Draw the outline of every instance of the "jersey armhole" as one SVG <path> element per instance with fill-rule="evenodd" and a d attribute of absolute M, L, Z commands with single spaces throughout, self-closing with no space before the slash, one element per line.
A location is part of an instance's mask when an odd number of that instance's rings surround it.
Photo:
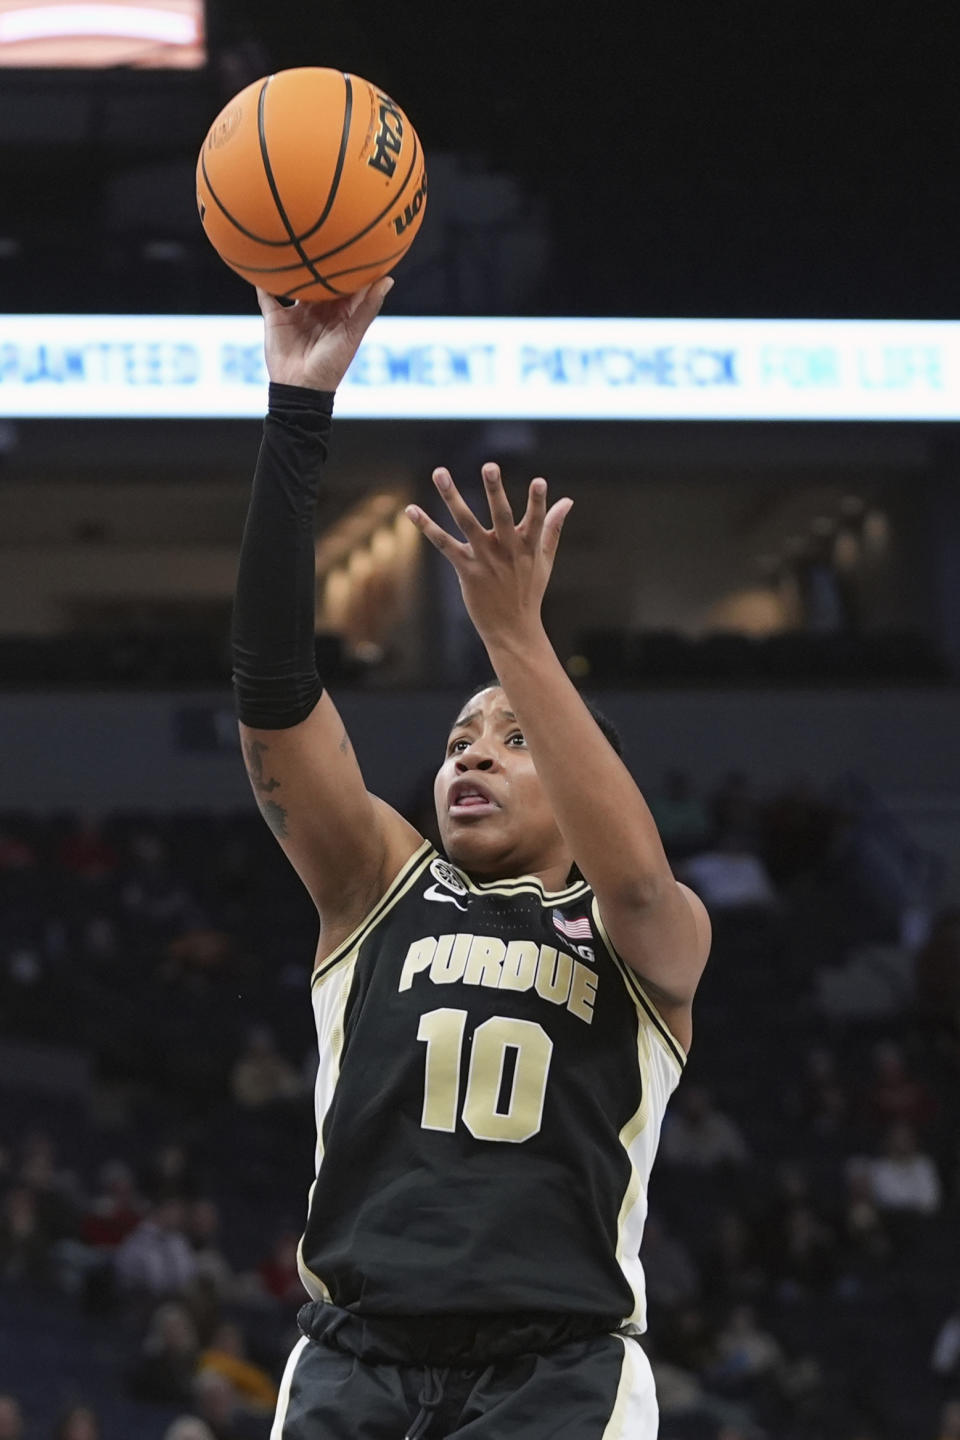
<path fill-rule="evenodd" d="M 638 975 L 619 954 L 612 943 L 601 916 L 597 898 L 594 894 L 591 903 L 591 913 L 599 936 L 610 957 L 620 972 L 628 991 L 640 1010 L 644 1013 L 660 1043 L 682 1073 L 687 1061 L 686 1051 L 674 1035 L 643 987 Z"/>
<path fill-rule="evenodd" d="M 331 971 L 344 956 L 359 948 L 386 915 L 410 888 L 427 865 L 437 855 L 430 840 L 425 840 L 401 868 L 384 893 L 353 932 L 348 936 L 314 968 L 311 977 L 311 987 Z"/>

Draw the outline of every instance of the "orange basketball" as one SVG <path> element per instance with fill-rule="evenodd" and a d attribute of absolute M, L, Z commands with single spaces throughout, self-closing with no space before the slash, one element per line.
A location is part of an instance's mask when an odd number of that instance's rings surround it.
<path fill-rule="evenodd" d="M 407 251 L 423 220 L 427 185 L 423 153 L 417 134 L 402 110 L 381 90 L 357 76 L 326 68 L 297 68 L 279 72 L 250 84 L 230 101 L 214 121 L 201 148 L 197 169 L 197 196 L 200 218 L 209 239 L 223 260 L 243 278 L 278 296 L 316 300 L 352 293 L 387 273 Z"/>

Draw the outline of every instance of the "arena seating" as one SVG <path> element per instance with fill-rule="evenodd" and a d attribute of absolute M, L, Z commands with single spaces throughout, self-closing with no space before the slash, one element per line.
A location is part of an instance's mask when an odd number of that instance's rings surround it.
<path fill-rule="evenodd" d="M 72 816 L 0 815 L 0 1323 L 4 1385 L 19 1396 L 34 1435 L 49 1434 L 56 1414 L 74 1397 L 96 1408 L 105 1440 L 158 1440 L 181 1405 L 146 1404 L 132 1393 L 129 1376 L 150 1315 L 125 1303 L 100 1265 L 85 1270 L 73 1248 L 105 1162 L 123 1160 L 145 1193 L 158 1195 L 161 1150 L 179 1152 L 172 1190 L 215 1202 L 219 1223 L 215 1247 L 233 1279 L 215 1309 L 241 1322 L 252 1358 L 276 1378 L 293 1331 L 295 1307 L 264 1294 L 255 1277 L 277 1236 L 298 1228 L 312 1160 L 310 1077 L 314 1030 L 306 991 L 315 937 L 313 909 L 255 812 L 236 815 L 114 815 L 97 829 Z M 935 1043 L 914 1008 L 854 1022 L 829 1016 L 819 1001 L 818 976 L 847 953 L 818 945 L 838 895 L 824 868 L 780 883 L 775 903 L 715 913 L 715 950 L 697 1002 L 695 1049 L 675 1104 L 700 1087 L 740 1133 L 749 1158 L 696 1170 L 670 1159 L 666 1139 L 651 1187 L 652 1214 L 689 1258 L 694 1290 L 681 1304 L 652 1295 L 649 1349 L 655 1366 L 680 1370 L 698 1387 L 697 1403 L 663 1411 L 662 1440 L 715 1440 L 725 1423 L 764 1440 L 846 1440 L 865 1432 L 884 1440 L 925 1440 L 946 1393 L 928 1369 L 935 1332 L 955 1302 L 957 1262 L 956 1136 L 960 1127 L 960 1066 L 950 1044 Z M 944 1201 L 934 1214 L 880 1216 L 888 1249 L 865 1259 L 845 1227 L 849 1159 L 878 1154 L 885 1136 L 870 1100 L 878 1044 L 899 1046 L 916 1093 L 929 1099 L 919 1134 L 943 1181 Z M 271 1031 L 281 1060 L 300 1080 L 299 1095 L 251 1110 L 231 1087 L 252 1030 Z M 734 1374 L 720 1362 L 733 1309 L 746 1302 L 781 1359 L 763 1375 Z M 715 1261 L 718 1230 L 730 1213 L 743 1221 L 756 1264 L 721 1273 Z M 9 1224 L 11 1194 L 32 1184 L 40 1237 L 27 1259 Z M 830 1056 L 838 1113 L 818 1109 L 810 1058 L 821 1051 Z M 780 1245 L 791 1223 L 819 1228 L 821 1247 L 794 1255 Z M 50 1153 L 47 1174 L 21 1173 L 38 1134 Z M 699 1326 L 704 1340 L 698 1353 L 688 1333 Z"/>

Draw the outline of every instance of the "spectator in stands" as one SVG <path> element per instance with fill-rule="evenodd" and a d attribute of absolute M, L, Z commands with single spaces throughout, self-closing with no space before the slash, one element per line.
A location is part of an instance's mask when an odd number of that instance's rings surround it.
<path fill-rule="evenodd" d="M 80 1237 L 86 1244 L 104 1251 L 113 1251 L 133 1231 L 144 1217 L 146 1204 L 137 1191 L 133 1171 L 122 1159 L 114 1158 L 102 1164 L 98 1175 L 97 1190 L 81 1220 Z"/>
<path fill-rule="evenodd" d="M 184 1230 L 193 1250 L 197 1277 L 206 1281 L 221 1300 L 228 1300 L 234 1288 L 233 1269 L 219 1244 L 220 1212 L 216 1203 L 207 1197 L 188 1202 L 185 1211 Z"/>
<path fill-rule="evenodd" d="M 722 1212 L 717 1220 L 715 1231 L 704 1253 L 701 1268 L 710 1298 L 726 1304 L 755 1299 L 767 1290 L 769 1282 L 763 1266 L 752 1228 L 740 1212 L 730 1209 Z"/>
<path fill-rule="evenodd" d="M 673 1309 L 698 1301 L 700 1293 L 700 1280 L 694 1260 L 683 1243 L 669 1233 L 658 1215 L 649 1214 L 645 1223 L 641 1255 L 644 1269 L 647 1295 L 651 1303 L 666 1309 Z"/>
<path fill-rule="evenodd" d="M 196 1197 L 200 1189 L 197 1171 L 185 1146 L 179 1140 L 167 1140 L 154 1150 L 143 1169 L 142 1188 L 149 1199 L 155 1202 L 170 1198 L 185 1200 Z"/>
<path fill-rule="evenodd" d="M 30 1189 L 35 1198 L 38 1213 L 51 1240 L 74 1234 L 79 1220 L 78 1209 L 78 1182 L 73 1172 L 58 1165 L 54 1141 L 44 1131 L 34 1130 L 27 1135 L 22 1150 L 18 1175 L 19 1181 Z"/>
<path fill-rule="evenodd" d="M 708 1373 L 707 1382 L 725 1394 L 745 1397 L 755 1392 L 760 1384 L 778 1369 L 784 1359 L 781 1347 L 772 1335 L 760 1326 L 752 1307 L 742 1304 L 731 1312 L 718 1334 L 716 1342 L 717 1360 Z"/>
<path fill-rule="evenodd" d="M 209 1368 L 198 1374 L 194 1384 L 194 1402 L 196 1409 L 212 1431 L 216 1440 L 268 1440 L 271 1422 L 269 1415 L 252 1412 L 241 1404 L 235 1388 L 227 1378 L 217 1370 Z"/>
<path fill-rule="evenodd" d="M 298 1233 L 292 1229 L 286 1229 L 277 1236 L 270 1253 L 258 1266 L 257 1276 L 263 1291 L 284 1306 L 298 1307 L 305 1301 L 305 1293 L 297 1265 Z"/>
<path fill-rule="evenodd" d="M 960 1296 L 956 1306 L 939 1327 L 934 1343 L 930 1363 L 932 1371 L 942 1380 L 954 1386 L 960 1382 Z"/>
<path fill-rule="evenodd" d="M 865 1278 L 882 1269 L 891 1258 L 893 1246 L 882 1212 L 875 1199 L 871 1163 L 861 1157 L 854 1157 L 847 1162 L 845 1169 L 845 1181 L 846 1189 L 843 1212 L 843 1234 L 846 1244 L 845 1262 L 848 1283 Z"/>
<path fill-rule="evenodd" d="M 719 835 L 714 845 L 689 857 L 677 867 L 677 876 L 692 887 L 711 911 L 760 909 L 771 910 L 777 905 L 777 896 L 761 858 L 750 850 L 748 842 L 735 831 L 726 831 Z"/>
<path fill-rule="evenodd" d="M 161 1404 L 183 1404 L 192 1401 L 194 1380 L 200 1353 L 200 1347 L 195 1325 L 189 1310 L 183 1302 L 170 1300 L 164 1302 L 153 1311 L 139 1354 L 127 1372 L 131 1391 L 140 1399 Z"/>
<path fill-rule="evenodd" d="M 164 977 L 168 982 L 180 980 L 190 981 L 200 975 L 213 974 L 224 967 L 233 955 L 234 947 L 230 936 L 212 924 L 198 911 L 168 943 L 165 953 Z"/>
<path fill-rule="evenodd" d="M 99 1421 L 94 1410 L 84 1404 L 76 1404 L 69 1407 L 54 1428 L 52 1440 L 100 1440 L 101 1431 Z"/>
<path fill-rule="evenodd" d="M 960 908 L 945 909 L 936 919 L 927 940 L 917 953 L 913 962 L 917 1017 L 923 1027 L 955 1061 L 960 1061 Z"/>
<path fill-rule="evenodd" d="M 109 878 L 116 872 L 120 858 L 115 848 L 104 837 L 99 819 L 91 814 L 86 814 L 75 819 L 61 839 L 56 851 L 57 862 L 65 870 L 87 882 L 96 883 Z"/>
<path fill-rule="evenodd" d="M 781 1299 L 796 1300 L 826 1293 L 832 1286 L 837 1274 L 837 1249 L 835 1234 L 811 1205 L 799 1204 L 789 1209 L 784 1216 L 778 1269 L 780 1277 L 777 1292 Z"/>
<path fill-rule="evenodd" d="M 683 1371 L 696 1376 L 704 1375 L 716 1361 L 715 1332 L 702 1305 L 688 1305 L 679 1310 L 665 1313 L 657 1330 L 656 1351 L 659 1357 Z"/>
<path fill-rule="evenodd" d="M 198 1417 L 191 1415 L 183 1415 L 174 1420 L 164 1433 L 163 1440 L 216 1440 L 215 1436 L 206 1423 Z"/>
<path fill-rule="evenodd" d="M 18 1184 L 8 1188 L 0 1206 L 0 1278 L 10 1281 L 26 1280 L 40 1285 L 47 1278 L 51 1238 L 39 1213 L 35 1194 L 27 1185 Z"/>
<path fill-rule="evenodd" d="M 823 1046 L 817 1046 L 809 1050 L 805 1059 L 802 1077 L 796 1088 L 788 1093 L 786 1109 L 791 1119 L 795 1119 L 806 1133 L 820 1140 L 836 1140 L 843 1135 L 848 1116 L 849 1103 L 845 1087 L 840 1077 L 834 1052 Z"/>
<path fill-rule="evenodd" d="M 882 1210 L 931 1216 L 940 1208 L 942 1193 L 940 1178 L 932 1158 L 919 1150 L 914 1131 L 909 1125 L 899 1124 L 892 1127 L 887 1135 L 884 1155 L 869 1162 L 874 1200 Z"/>
<path fill-rule="evenodd" d="M 930 908 L 943 875 L 939 860 L 915 844 L 897 815 L 885 805 L 861 776 L 846 774 L 831 787 L 830 798 L 838 818 L 833 833 L 829 856 L 829 868 L 845 899 L 848 939 L 852 942 L 896 943 L 904 939 L 907 921 L 911 932 L 928 927 Z"/>
<path fill-rule="evenodd" d="M 183 1230 L 184 1206 L 180 1200 L 172 1198 L 158 1202 L 117 1249 L 114 1258 L 115 1273 L 121 1290 L 134 1300 L 152 1300 L 185 1294 L 196 1276 L 196 1262 L 192 1248 Z"/>
<path fill-rule="evenodd" d="M 145 1216 L 146 1204 L 136 1192 L 132 1169 L 121 1160 L 111 1159 L 99 1171 L 97 1192 L 82 1210 L 77 1237 L 64 1238 L 55 1247 L 55 1260 L 58 1282 L 66 1294 L 82 1295 L 88 1308 L 108 1309 L 113 1300 L 112 1287 L 113 1278 L 112 1259 L 114 1252 Z"/>
<path fill-rule="evenodd" d="M 19 1402 L 11 1393 L 0 1393 L 0 1440 L 24 1440 L 25 1433 L 22 1412 Z"/>
<path fill-rule="evenodd" d="M 108 914 L 99 913 L 88 916 L 83 923 L 80 939 L 80 954 L 83 961 L 92 969 L 101 970 L 108 967 L 118 958 L 120 947 L 115 919 Z"/>
<path fill-rule="evenodd" d="M 704 848 L 711 833 L 711 825 L 706 808 L 695 792 L 689 775 L 683 770 L 672 768 L 665 773 L 660 789 L 650 797 L 649 803 L 665 849 L 671 860 L 680 860 Z"/>
<path fill-rule="evenodd" d="M 244 1109 L 259 1110 L 275 1104 L 299 1099 L 302 1095 L 302 1084 L 296 1070 L 277 1049 L 273 1034 L 267 1027 L 259 1026 L 250 1031 L 246 1048 L 237 1061 L 231 1074 L 230 1087 L 235 1102 Z"/>
<path fill-rule="evenodd" d="M 154 832 L 142 830 L 132 838 L 130 846 L 130 871 L 122 888 L 122 903 L 129 916 L 154 931 L 171 937 L 191 913 L 192 901 L 184 886 L 172 869 L 167 848 L 160 836 Z"/>
<path fill-rule="evenodd" d="M 277 1390 L 269 1374 L 248 1357 L 243 1330 L 233 1321 L 223 1321 L 217 1328 L 209 1347 L 200 1354 L 198 1372 L 212 1370 L 223 1376 L 232 1384 L 240 1402 L 248 1409 L 272 1415 L 277 1399 Z"/>
<path fill-rule="evenodd" d="M 802 878 L 814 875 L 822 865 L 830 843 L 836 819 L 833 808 L 826 803 L 811 780 L 801 777 L 779 792 L 764 808 L 762 814 L 762 851 L 769 873 L 776 885 L 788 887 Z"/>
<path fill-rule="evenodd" d="M 715 1108 L 709 1092 L 702 1086 L 687 1085 L 679 1089 L 664 1123 L 660 1154 L 666 1163 L 708 1169 L 725 1164 L 742 1165 L 749 1159 L 748 1147 L 740 1131 L 732 1119 Z"/>
<path fill-rule="evenodd" d="M 902 1048 L 894 1042 L 886 1041 L 875 1047 L 873 1055 L 873 1077 L 867 1096 L 868 1118 L 883 1131 L 898 1122 L 920 1131 L 931 1121 L 936 1111 L 936 1104 L 928 1087 L 908 1071 Z"/>

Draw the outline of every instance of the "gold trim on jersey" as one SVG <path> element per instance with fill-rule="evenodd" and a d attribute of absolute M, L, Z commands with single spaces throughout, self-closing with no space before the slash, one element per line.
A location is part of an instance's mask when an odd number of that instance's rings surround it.
<path fill-rule="evenodd" d="M 311 987 L 320 979 L 327 975 L 334 966 L 350 952 L 359 948 L 378 923 L 410 887 L 436 853 L 429 841 L 425 839 L 400 870 L 383 895 L 356 929 L 338 946 L 315 967 L 311 979 Z"/>
<path fill-rule="evenodd" d="M 332 1303 L 332 1298 L 327 1287 L 321 1278 L 307 1266 L 303 1253 L 303 1243 L 305 1236 L 301 1235 L 297 1248 L 296 1257 L 298 1273 L 305 1289 L 315 1298 L 313 1290 L 308 1281 L 312 1281 L 323 1299 L 328 1303 Z M 317 1181 L 315 1179 L 309 1189 L 307 1210 L 308 1218 Z"/>
<path fill-rule="evenodd" d="M 625 1151 L 630 1167 L 630 1178 L 624 1192 L 617 1218 L 617 1240 L 615 1256 L 622 1273 L 626 1274 L 623 1263 L 626 1231 L 626 1221 L 635 1208 L 644 1184 L 643 1178 L 632 1157 L 630 1147 L 646 1127 L 649 1116 L 648 1098 L 649 1088 L 648 1084 L 650 1051 L 649 1027 L 637 1024 L 637 1051 L 641 1098 L 638 1108 L 620 1131 L 618 1138 Z M 642 1300 L 639 1305 L 635 1294 L 635 1308 L 629 1319 L 632 1323 L 646 1324 Z"/>
<path fill-rule="evenodd" d="M 333 1099 L 339 1079 L 344 1038 L 344 1019 L 359 951 L 358 943 L 350 952 L 336 960 L 324 971 L 323 982 L 328 984 L 335 976 L 339 976 L 339 994 L 331 998 L 334 1006 L 333 1021 L 326 1050 L 322 1044 L 315 1087 L 316 1133 L 315 1164 L 316 1175 L 309 1189 L 307 1207 L 307 1220 L 308 1226 L 314 1193 L 324 1157 L 323 1125 Z M 308 1267 L 303 1252 L 304 1232 L 297 1245 L 297 1267 L 302 1282 L 310 1295 L 330 1302 L 332 1297 L 323 1279 Z M 323 1113 L 318 1113 L 321 1100 L 325 1106 Z M 313 991 L 315 1005 L 317 992 Z"/>
<path fill-rule="evenodd" d="M 619 1382 L 613 1408 L 600 1440 L 624 1440 L 628 1408 L 632 1398 L 634 1386 L 634 1368 L 633 1359 L 625 1337 L 616 1333 L 614 1337 L 622 1343 L 624 1351 Z"/>
<path fill-rule="evenodd" d="M 637 974 L 619 954 L 613 945 L 603 921 L 596 896 L 594 896 L 591 911 L 599 935 L 608 953 L 620 972 L 626 986 L 638 1008 L 644 1012 L 665 1048 L 682 1072 L 687 1060 L 686 1052 L 672 1033 L 653 1003 L 646 994 Z"/>
<path fill-rule="evenodd" d="M 509 877 L 494 881 L 475 881 L 459 867 L 435 853 L 435 858 L 441 859 L 455 871 L 469 892 L 480 896 L 494 894 L 509 896 L 525 893 L 536 894 L 544 907 L 562 907 L 590 893 L 590 887 L 585 880 L 577 881 L 558 891 L 546 890 L 541 880 L 532 875 Z"/>
<path fill-rule="evenodd" d="M 295 1344 L 285 1366 L 279 1389 L 275 1413 L 268 1440 L 282 1440 L 282 1437 L 290 1401 L 290 1395 L 294 1374 L 302 1352 L 309 1343 L 308 1337 L 302 1336 Z"/>

